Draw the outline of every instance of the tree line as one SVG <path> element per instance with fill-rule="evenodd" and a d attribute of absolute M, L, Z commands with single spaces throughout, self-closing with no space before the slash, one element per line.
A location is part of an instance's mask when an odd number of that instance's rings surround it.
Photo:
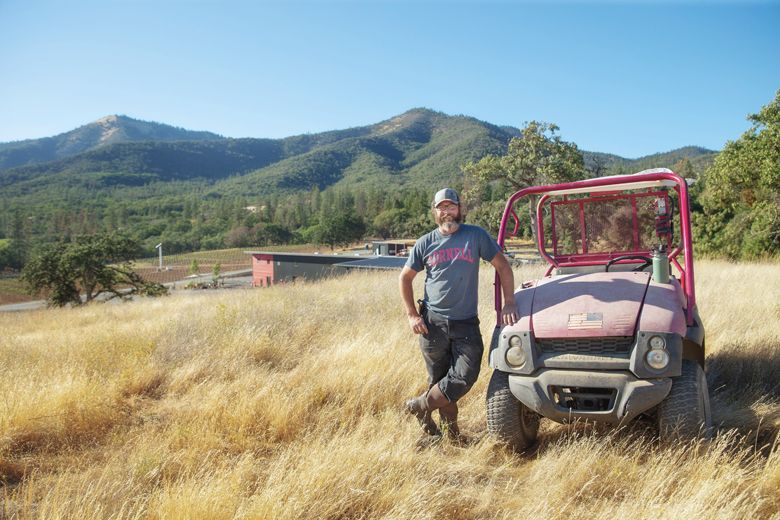
<path fill-rule="evenodd" d="M 201 196 L 197 194 L 183 197 L 171 195 L 148 200 L 126 201 L 99 198 L 83 205 L 77 210 L 54 208 L 30 214 L 19 208 L 0 213 L 0 268 L 20 269 L 33 252 L 34 246 L 71 241 L 80 236 L 104 233 L 121 233 L 133 238 L 137 244 L 139 257 L 151 256 L 157 243 L 164 242 L 166 252 L 176 253 L 232 247 L 264 247 L 282 244 L 313 243 L 332 247 L 349 243 L 367 236 L 386 238 L 411 236 L 423 232 L 430 224 L 428 219 L 429 195 L 426 190 L 381 188 L 353 189 L 329 188 L 321 191 L 315 186 L 311 190 L 290 195 L 275 195 L 264 197 Z"/>

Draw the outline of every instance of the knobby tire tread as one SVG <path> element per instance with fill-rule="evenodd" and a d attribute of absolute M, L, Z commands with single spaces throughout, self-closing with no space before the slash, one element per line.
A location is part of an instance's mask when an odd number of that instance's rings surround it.
<path fill-rule="evenodd" d="M 536 431 L 530 432 L 524 431 L 521 416 L 523 404 L 510 392 L 507 373 L 494 370 L 487 390 L 487 421 L 488 431 L 500 441 L 506 444 L 516 451 L 523 451 L 533 444 L 536 439 Z"/>

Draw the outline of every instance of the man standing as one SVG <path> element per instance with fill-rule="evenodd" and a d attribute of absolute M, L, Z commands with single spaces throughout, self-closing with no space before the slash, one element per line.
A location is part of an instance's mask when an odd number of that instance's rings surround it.
<path fill-rule="evenodd" d="M 490 262 L 499 274 L 505 305 L 502 310 L 503 324 L 514 324 L 518 319 L 514 296 L 514 277 L 510 266 L 496 242 L 480 227 L 463 224 L 458 194 L 452 189 L 446 188 L 436 192 L 432 205 L 432 209 L 437 228 L 417 240 L 399 277 L 399 283 L 402 300 L 412 331 L 420 336 L 420 346 L 427 370 L 429 389 L 421 395 L 406 402 L 406 410 L 417 418 L 425 432 L 431 435 L 440 435 L 441 431 L 432 418 L 432 412 L 438 408 L 442 427 L 452 438 L 460 435 L 457 423 L 458 410 L 457 401 L 466 394 L 477 380 L 484 348 L 477 315 L 479 259 Z M 412 283 L 415 277 L 424 267 L 426 271 L 424 298 L 419 311 L 415 306 Z"/>

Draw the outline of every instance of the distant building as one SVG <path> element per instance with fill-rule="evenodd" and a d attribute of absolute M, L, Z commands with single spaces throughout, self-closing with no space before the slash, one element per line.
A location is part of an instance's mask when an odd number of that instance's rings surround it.
<path fill-rule="evenodd" d="M 382 257 L 360 257 L 345 255 L 329 255 L 251 251 L 246 253 L 252 255 L 252 287 L 269 287 L 278 283 L 293 282 L 297 280 L 313 280 L 344 273 L 346 269 L 400 269 L 404 262 L 404 258 Z"/>
<path fill-rule="evenodd" d="M 373 253 L 378 256 L 404 256 L 408 254 L 408 250 L 410 250 L 414 244 L 414 242 L 402 241 L 374 241 L 372 244 Z"/>

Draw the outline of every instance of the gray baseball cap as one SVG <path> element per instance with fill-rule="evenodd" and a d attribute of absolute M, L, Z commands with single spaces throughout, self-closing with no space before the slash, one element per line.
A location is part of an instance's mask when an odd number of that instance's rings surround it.
<path fill-rule="evenodd" d="M 442 202 L 447 201 L 451 202 L 454 204 L 459 205 L 459 199 L 458 195 L 456 191 L 450 188 L 444 188 L 435 194 L 433 202 L 433 206 L 436 207 Z"/>

